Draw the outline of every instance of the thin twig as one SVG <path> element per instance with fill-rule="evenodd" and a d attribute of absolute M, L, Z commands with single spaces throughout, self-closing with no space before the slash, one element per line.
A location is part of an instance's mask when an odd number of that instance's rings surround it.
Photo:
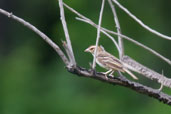
<path fill-rule="evenodd" d="M 157 52 L 141 43 L 135 40 L 132 39 L 134 38 L 131 38 L 125 35 L 119 34 L 110 30 L 109 30 L 105 28 L 101 28 L 100 30 L 106 35 L 108 33 L 119 36 L 131 42 L 132 42 L 138 46 L 139 46 L 147 50 L 158 57 L 163 60 L 170 65 L 171 65 L 171 60 L 170 60 L 167 58 L 163 56 Z M 93 21 L 86 17 L 81 14 L 75 10 L 64 3 L 64 6 L 77 15 L 83 19 L 78 19 L 89 24 L 97 28 L 97 26 Z M 111 37 L 108 37 L 113 41 L 116 46 L 118 50 L 119 53 L 120 49 L 115 40 L 113 38 L 113 40 L 111 39 L 112 35 Z M 109 34 L 106 36 L 110 36 Z"/>
<path fill-rule="evenodd" d="M 111 0 L 108 0 L 108 2 L 112 10 L 113 15 L 116 26 L 117 32 L 119 34 L 121 34 L 121 29 L 118 18 L 115 7 L 113 6 L 115 5 L 113 5 Z M 121 52 L 120 54 L 119 52 L 119 54 L 120 60 L 124 54 L 124 46 L 122 37 L 118 35 L 118 42 Z"/>
<path fill-rule="evenodd" d="M 139 19 L 134 15 L 127 9 L 123 6 L 116 0 L 112 0 L 115 4 L 125 12 L 138 23 L 144 28 L 154 34 L 161 37 L 162 38 L 169 40 L 171 40 L 171 37 L 169 36 L 167 36 L 158 32 L 155 30 L 149 27 L 145 24 Z"/>
<path fill-rule="evenodd" d="M 32 25 L 28 22 L 24 20 L 23 19 L 16 16 L 11 13 L 8 12 L 2 9 L 0 9 L 0 13 L 16 21 L 20 23 L 31 30 L 37 34 L 45 41 L 57 52 L 63 61 L 66 65 L 67 67 L 69 64 L 69 62 L 67 58 L 63 52 L 61 50 L 58 45 L 54 43 L 51 39 L 42 32 L 36 28 L 36 27 Z"/>
<path fill-rule="evenodd" d="M 104 8 L 105 0 L 102 0 L 101 8 L 100 12 L 98 25 L 97 30 L 96 44 L 94 55 L 92 68 L 95 69 L 96 63 L 96 61 L 97 49 L 100 37 L 100 31 L 102 19 L 103 12 Z"/>
<path fill-rule="evenodd" d="M 76 65 L 75 58 L 74 56 L 72 47 L 70 39 L 69 34 L 67 27 L 67 25 L 65 19 L 64 10 L 63 5 L 63 1 L 61 0 L 59 0 L 59 4 L 60 10 L 61 19 L 64 31 L 66 40 L 67 42 L 68 47 L 70 51 L 69 50 L 70 54 L 67 56 L 69 57 L 71 66 L 73 65 L 74 67 Z"/>
<path fill-rule="evenodd" d="M 147 50 L 158 57 L 163 60 L 170 65 L 171 65 L 171 60 L 170 60 L 157 52 L 154 50 L 150 48 L 139 42 L 135 40 L 132 40 L 134 39 L 127 36 L 121 34 L 120 36 L 125 39 L 126 39 L 131 42 L 132 42 L 138 46 L 139 46 Z M 114 35 L 120 35 L 118 34 L 117 33 L 112 31 L 105 28 L 100 28 L 103 30 Z"/>
<path fill-rule="evenodd" d="M 115 34 L 113 35 L 118 35 L 125 39 L 127 39 L 127 40 L 132 42 L 138 46 L 139 46 L 147 50 L 158 57 L 166 62 L 170 65 L 171 65 L 171 61 L 167 58 L 163 56 L 157 52 L 152 49 L 148 47 L 143 44 L 139 43 L 138 41 L 134 40 L 131 38 L 124 35 L 122 35 L 112 31 L 105 28 L 101 28 L 101 32 L 105 34 L 105 35 L 109 37 L 110 35 L 107 33 Z M 79 19 L 79 20 L 87 23 L 97 28 L 97 25 L 91 21 L 86 20 L 82 19 Z"/>

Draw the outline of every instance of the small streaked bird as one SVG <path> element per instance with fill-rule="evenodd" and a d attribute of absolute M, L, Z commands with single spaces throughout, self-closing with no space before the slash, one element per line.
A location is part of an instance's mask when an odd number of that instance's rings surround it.
<path fill-rule="evenodd" d="M 124 66 L 123 62 L 119 60 L 119 59 L 107 52 L 106 52 L 102 46 L 98 46 L 97 48 L 96 59 L 96 63 L 100 66 L 108 70 L 108 71 L 104 73 L 107 79 L 107 75 L 110 73 L 111 76 L 114 72 L 115 71 L 125 72 L 127 73 L 133 78 L 137 80 L 138 78 L 131 72 L 130 72 L 126 66 Z M 94 56 L 95 51 L 95 47 L 97 47 L 93 45 L 89 47 L 85 50 L 85 52 L 89 52 Z"/>

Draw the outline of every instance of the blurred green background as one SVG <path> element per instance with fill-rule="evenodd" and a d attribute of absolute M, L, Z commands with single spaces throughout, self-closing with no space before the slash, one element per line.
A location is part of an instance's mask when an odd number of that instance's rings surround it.
<path fill-rule="evenodd" d="M 62 61 L 52 48 L 48 45 L 37 35 L 22 25 L 0 14 L 0 114 L 81 114 L 145 114 L 162 114 L 171 114 L 171 108 L 148 96 L 142 95 L 124 87 L 115 86 L 91 79 L 83 78 L 78 77 L 67 72 Z M 0 8 L 4 9 L 24 19 L 37 27 L 54 41 L 62 48 L 61 44 L 61 40 L 64 40 L 64 35 L 59 16 L 58 0 L 0 0 Z M 171 24 L 171 13 L 170 0 L 159 0 L 155 1 L 151 0 L 130 0 L 121 0 L 119 1 L 145 23 L 156 30 L 167 35 L 171 36 L 170 28 Z M 82 51 L 90 45 L 95 44 L 96 33 L 96 29 L 89 25 L 75 20 L 75 15 L 65 8 L 65 13 L 75 55 L 78 65 L 89 68 L 89 64 L 92 60 L 92 56 Z M 159 52 L 167 58 L 171 59 L 171 55 L 170 51 L 171 47 L 171 42 L 167 40 L 164 40 L 152 34 L 145 30 L 117 7 L 117 11 L 123 34 L 127 35 Z M 128 41 L 124 40 L 125 48 L 125 53 L 141 63 L 151 68 L 160 73 L 164 70 L 164 74 L 169 77 L 171 74 L 171 69 L 169 65 L 147 51 L 133 44 Z M 97 23 L 101 2 L 100 0 L 81 0 L 73 1 L 64 0 L 67 4 Z M 115 30 L 112 13 L 107 2 L 106 1 L 103 21 L 102 25 L 108 29 Z M 109 39 L 103 35 L 101 35 L 100 43 L 104 46 L 106 50 L 118 56 L 117 50 Z M 159 88 L 160 85 L 141 76 L 139 76 L 139 82 L 154 88 Z M 164 92 L 171 94 L 171 89 L 164 88 Z M 98 67 L 97 67 L 98 71 L 106 71 Z"/>

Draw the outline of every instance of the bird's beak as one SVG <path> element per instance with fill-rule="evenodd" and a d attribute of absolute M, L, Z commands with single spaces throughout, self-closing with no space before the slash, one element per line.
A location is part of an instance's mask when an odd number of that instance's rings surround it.
<path fill-rule="evenodd" d="M 88 48 L 83 51 L 85 52 L 90 52 L 89 49 L 90 48 Z"/>

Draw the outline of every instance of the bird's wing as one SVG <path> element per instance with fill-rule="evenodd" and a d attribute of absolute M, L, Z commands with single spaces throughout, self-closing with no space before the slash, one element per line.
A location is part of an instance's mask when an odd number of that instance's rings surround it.
<path fill-rule="evenodd" d="M 98 54 L 98 57 L 97 58 L 99 62 L 105 66 L 110 69 L 116 70 L 124 72 L 122 62 L 118 59 L 112 55 L 106 52 L 104 53 Z"/>

